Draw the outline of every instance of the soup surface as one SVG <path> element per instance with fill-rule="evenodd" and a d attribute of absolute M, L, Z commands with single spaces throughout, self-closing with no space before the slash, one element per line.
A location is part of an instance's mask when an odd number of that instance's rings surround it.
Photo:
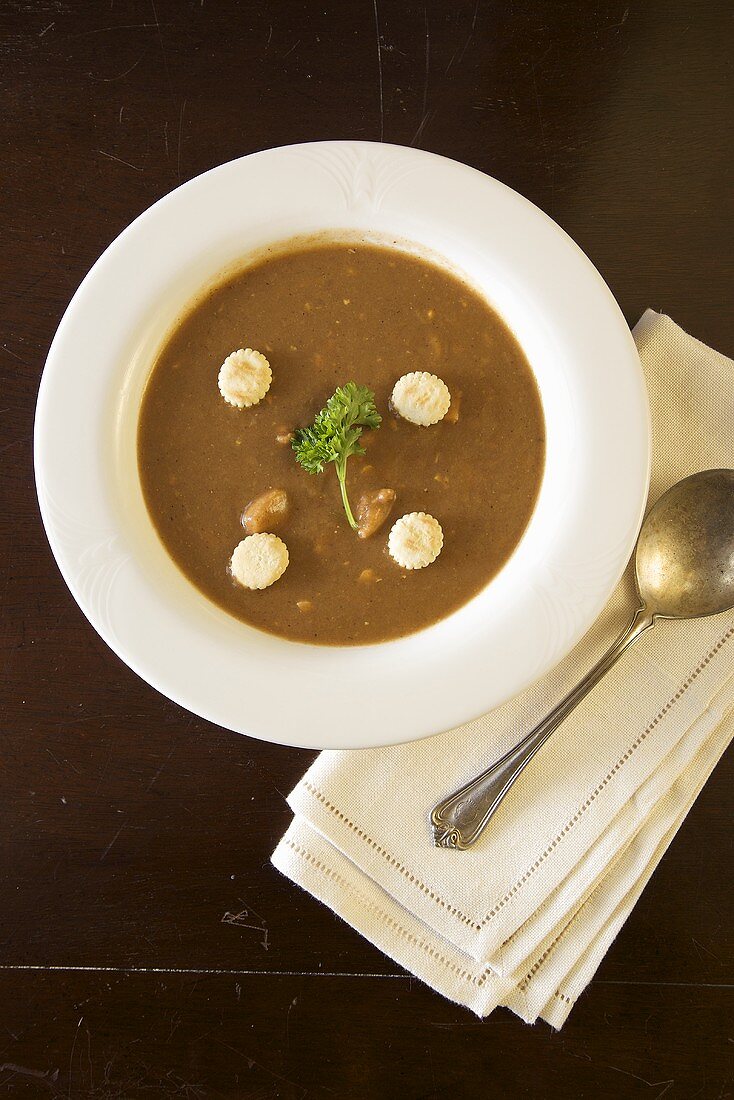
<path fill-rule="evenodd" d="M 259 628 L 298 641 L 326 644 L 373 643 L 408 634 L 436 622 L 465 603 L 493 578 L 517 546 L 532 514 L 542 478 L 545 448 L 544 418 L 534 376 L 515 337 L 482 297 L 453 274 L 418 257 L 375 244 L 311 243 L 259 260 L 200 299 L 179 324 L 160 353 L 145 392 L 138 429 L 139 472 L 148 509 L 165 547 L 190 581 L 229 613 Z M 366 454 L 348 459 L 347 482 L 353 509 L 364 491 L 390 488 L 397 494 L 389 519 L 371 538 L 360 539 L 347 522 L 333 463 L 312 475 L 299 466 L 287 435 L 310 424 L 336 388 L 352 380 L 373 390 L 382 426 L 362 433 Z M 290 562 L 283 576 L 268 589 L 253 592 L 236 584 L 228 571 L 231 553 L 245 535 L 240 520 L 247 503 L 270 488 L 286 490 L 290 506 L 287 520 L 276 532 L 288 546 Z M 452 392 L 450 413 L 433 427 L 416 426 L 394 415 L 388 405 L 396 379 L 413 370 L 437 374 Z M 255 407 L 238 409 L 224 402 L 216 384 L 220 365 L 231 352 L 247 346 L 266 354 L 273 371 L 271 390 Z M 387 553 L 387 537 L 394 520 L 407 513 L 423 511 L 435 517 L 443 527 L 444 549 L 429 567 L 402 570 Z"/>

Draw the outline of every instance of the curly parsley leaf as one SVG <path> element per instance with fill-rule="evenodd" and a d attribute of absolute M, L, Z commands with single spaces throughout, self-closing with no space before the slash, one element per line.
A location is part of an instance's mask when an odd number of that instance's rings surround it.
<path fill-rule="evenodd" d="M 299 429 L 295 432 L 292 444 L 298 462 L 309 473 L 322 473 L 325 466 L 332 461 L 335 465 L 346 515 L 350 526 L 355 530 L 358 526 L 350 507 L 346 486 L 346 464 L 349 456 L 364 454 L 364 449 L 359 441 L 364 427 L 373 430 L 379 428 L 382 419 L 375 406 L 374 393 L 366 387 L 350 382 L 335 391 L 310 427 Z"/>

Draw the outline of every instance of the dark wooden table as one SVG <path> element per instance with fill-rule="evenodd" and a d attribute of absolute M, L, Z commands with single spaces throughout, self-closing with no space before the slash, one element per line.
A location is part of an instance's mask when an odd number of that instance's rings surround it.
<path fill-rule="evenodd" d="M 36 391 L 49 342 L 73 290 L 101 251 L 137 214 L 178 184 L 223 161 L 264 147 L 317 138 L 354 137 L 418 145 L 474 165 L 519 190 L 557 219 L 596 262 L 632 324 L 648 305 L 664 310 L 701 339 L 734 356 L 732 300 L 734 121 L 731 0 L 429 0 L 259 0 L 1 0 L 2 202 L 0 377 L 2 570 L 0 828 L 0 1091 L 20 1096 L 139 1097 L 549 1097 L 721 1098 L 732 1095 L 734 961 L 730 878 L 732 758 L 723 760 L 564 1031 L 527 1027 L 503 1010 L 482 1023 L 413 980 L 269 866 L 269 855 L 290 817 L 284 798 L 312 757 L 216 729 L 166 701 L 113 657 L 79 612 L 54 566 L 38 516 L 32 474 L 32 426 Z"/>

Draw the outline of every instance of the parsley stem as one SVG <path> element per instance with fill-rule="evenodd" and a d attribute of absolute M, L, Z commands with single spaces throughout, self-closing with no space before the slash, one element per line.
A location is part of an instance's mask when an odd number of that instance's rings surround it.
<path fill-rule="evenodd" d="M 340 486 L 342 499 L 346 515 L 351 528 L 355 530 L 359 527 L 353 515 L 347 493 L 346 482 L 346 460 L 342 463 L 337 463 L 336 467 Z"/>
<path fill-rule="evenodd" d="M 300 465 L 310 474 L 321 474 L 326 464 L 331 462 L 335 464 L 339 481 L 343 506 L 350 526 L 354 530 L 358 530 L 358 524 L 354 516 L 349 502 L 346 484 L 346 466 L 349 456 L 353 454 L 361 455 L 365 452 L 359 441 L 364 428 L 374 430 L 380 427 L 381 417 L 376 408 L 373 391 L 352 381 L 342 387 L 338 387 L 309 427 L 296 429 L 293 440 L 293 449 Z"/>

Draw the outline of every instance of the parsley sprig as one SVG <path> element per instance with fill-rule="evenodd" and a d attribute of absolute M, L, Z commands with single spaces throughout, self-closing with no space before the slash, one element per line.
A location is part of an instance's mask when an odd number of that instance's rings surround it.
<path fill-rule="evenodd" d="M 358 525 L 351 510 L 346 487 L 346 463 L 351 455 L 360 455 L 365 453 L 363 446 L 359 443 L 363 428 L 378 429 L 382 419 L 375 406 L 374 393 L 365 386 L 359 386 L 354 382 L 348 382 L 331 396 L 310 427 L 299 429 L 295 432 L 292 444 L 298 462 L 309 473 L 322 474 L 325 465 L 331 462 L 335 464 L 345 511 L 350 526 L 356 530 Z"/>

